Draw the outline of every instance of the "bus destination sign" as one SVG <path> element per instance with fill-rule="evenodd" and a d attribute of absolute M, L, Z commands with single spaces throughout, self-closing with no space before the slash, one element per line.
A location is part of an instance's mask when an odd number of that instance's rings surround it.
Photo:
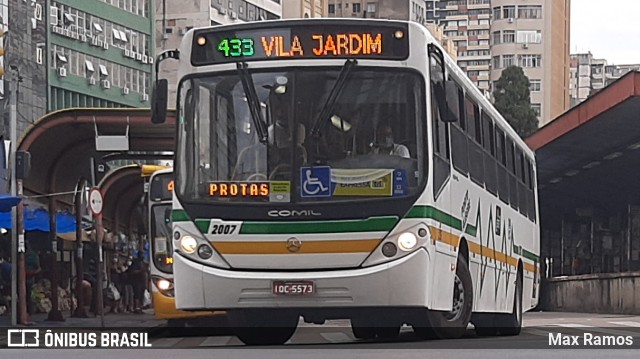
<path fill-rule="evenodd" d="M 201 30 L 195 33 L 191 60 L 193 65 L 206 65 L 231 62 L 279 59 L 348 58 L 402 60 L 407 58 L 409 50 L 407 26 L 395 24 L 391 26 L 379 26 L 368 28 L 364 26 L 340 25 L 293 26 L 257 29 L 247 29 L 235 31 Z"/>
<path fill-rule="evenodd" d="M 270 186 L 269 182 L 209 182 L 207 188 L 207 193 L 209 197 L 226 198 L 265 198 L 269 196 L 270 190 Z"/>

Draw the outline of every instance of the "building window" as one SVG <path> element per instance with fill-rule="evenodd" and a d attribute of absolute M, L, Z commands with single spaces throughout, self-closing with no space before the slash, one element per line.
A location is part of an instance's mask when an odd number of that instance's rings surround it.
<path fill-rule="evenodd" d="M 500 56 L 494 56 L 492 60 L 493 68 L 497 69 L 501 68 Z"/>
<path fill-rule="evenodd" d="M 501 19 L 501 7 L 498 6 L 493 8 L 493 18 L 494 20 L 498 20 Z"/>
<path fill-rule="evenodd" d="M 502 42 L 505 43 L 514 43 L 515 41 L 515 31 L 513 30 L 504 30 L 503 33 Z"/>
<path fill-rule="evenodd" d="M 367 12 L 370 13 L 375 13 L 376 11 L 376 3 L 372 3 L 371 2 L 367 3 Z"/>
<path fill-rule="evenodd" d="M 503 55 L 503 67 L 505 68 L 516 65 L 515 64 L 515 55 Z"/>
<path fill-rule="evenodd" d="M 541 67 L 541 55 L 519 55 L 519 63 L 521 67 L 526 68 L 536 68 Z"/>
<path fill-rule="evenodd" d="M 106 77 L 109 75 L 108 71 L 106 66 L 102 64 L 100 64 L 99 67 L 100 71 L 99 71 L 101 76 Z"/>
<path fill-rule="evenodd" d="M 542 38 L 541 31 L 539 30 L 532 30 L 530 31 L 518 31 L 517 34 L 517 42 L 523 44 L 537 43 L 541 43 L 542 42 Z"/>
<path fill-rule="evenodd" d="M 521 19 L 541 19 L 542 17 L 542 6 L 538 5 L 522 5 L 518 6 L 518 18 Z"/>
<path fill-rule="evenodd" d="M 41 47 L 37 47 L 36 50 L 36 63 L 39 64 L 43 64 L 43 48 Z"/>
<path fill-rule="evenodd" d="M 359 3 L 353 3 L 352 6 L 352 12 L 357 13 L 361 12 L 361 4 Z"/>
<path fill-rule="evenodd" d="M 540 117 L 541 115 L 541 104 L 537 103 L 532 103 L 531 106 L 534 111 L 536 115 L 536 117 Z"/>
<path fill-rule="evenodd" d="M 516 15 L 515 6 L 504 6 L 503 9 L 503 19 L 511 19 L 516 17 Z"/>
<path fill-rule="evenodd" d="M 87 72 L 91 73 L 89 75 L 90 77 L 94 71 L 95 73 L 95 69 L 92 62 L 88 60 L 85 60 L 85 67 L 87 71 Z"/>
<path fill-rule="evenodd" d="M 501 43 L 501 35 L 500 31 L 494 31 L 493 34 L 493 44 L 496 45 Z"/>
<path fill-rule="evenodd" d="M 530 88 L 529 86 L 530 92 L 540 92 L 541 90 L 541 80 L 537 79 L 532 79 L 534 80 L 530 80 Z"/>
<path fill-rule="evenodd" d="M 328 7 L 328 12 L 332 14 L 336 13 L 335 12 L 335 4 L 329 4 Z"/>

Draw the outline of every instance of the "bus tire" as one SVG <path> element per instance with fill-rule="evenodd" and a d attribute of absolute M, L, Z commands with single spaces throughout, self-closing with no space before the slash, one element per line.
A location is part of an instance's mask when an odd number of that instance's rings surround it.
<path fill-rule="evenodd" d="M 522 272 L 519 270 L 517 274 L 516 285 L 514 296 L 514 302 L 511 314 L 498 315 L 497 319 L 500 335 L 510 336 L 519 335 L 522 327 L 522 316 L 523 312 L 522 295 L 523 288 Z"/>
<path fill-rule="evenodd" d="M 358 339 L 368 340 L 376 338 L 376 329 L 371 321 L 364 318 L 351 318 L 351 326 L 354 337 Z"/>
<path fill-rule="evenodd" d="M 466 261 L 462 256 L 458 256 L 455 276 L 452 311 L 448 312 L 436 311 L 428 311 L 428 319 L 435 336 L 442 339 L 453 339 L 462 337 L 465 333 L 471 317 L 473 306 L 473 286 L 469 269 Z"/>
<path fill-rule="evenodd" d="M 299 316 L 285 313 L 273 313 L 273 316 L 269 313 L 251 313 L 237 312 L 229 314 L 229 321 L 233 328 L 233 332 L 245 345 L 281 345 L 288 341 L 294 333 L 297 327 Z"/>
<path fill-rule="evenodd" d="M 398 337 L 400 333 L 400 326 L 396 325 L 386 325 L 388 326 L 383 326 L 375 328 L 376 334 L 376 336 L 380 339 L 394 339 Z"/>

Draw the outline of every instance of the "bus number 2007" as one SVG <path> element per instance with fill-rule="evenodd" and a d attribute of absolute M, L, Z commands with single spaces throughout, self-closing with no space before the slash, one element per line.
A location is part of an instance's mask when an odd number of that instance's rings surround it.
<path fill-rule="evenodd" d="M 215 234 L 219 235 L 226 234 L 233 234 L 237 226 L 235 225 L 226 225 L 222 224 L 218 225 L 213 224 L 212 227 L 210 234 Z"/>

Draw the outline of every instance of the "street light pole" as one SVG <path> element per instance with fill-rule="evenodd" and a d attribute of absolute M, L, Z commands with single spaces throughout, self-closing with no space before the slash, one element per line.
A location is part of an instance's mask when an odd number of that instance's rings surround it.
<path fill-rule="evenodd" d="M 10 109 L 10 153 L 9 157 L 10 163 L 10 180 L 11 196 L 17 196 L 16 170 L 15 166 L 17 143 L 17 95 L 16 93 L 17 77 L 13 68 L 11 68 L 10 73 L 9 87 Z M 11 290 L 12 327 L 17 325 L 18 281 L 17 268 L 18 259 L 17 256 L 18 251 L 17 208 L 13 206 L 12 211 L 12 220 L 11 241 L 12 245 L 11 264 L 12 268 L 11 273 L 11 279 L 12 283 Z"/>

